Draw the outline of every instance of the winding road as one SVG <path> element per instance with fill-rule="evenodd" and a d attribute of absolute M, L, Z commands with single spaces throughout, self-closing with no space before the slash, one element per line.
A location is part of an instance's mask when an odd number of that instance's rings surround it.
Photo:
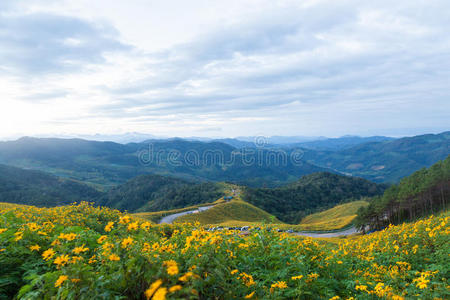
<path fill-rule="evenodd" d="M 337 237 L 349 235 L 353 234 L 358 233 L 358 232 L 355 227 L 352 227 L 345 230 L 327 233 L 318 233 L 298 232 L 294 232 L 293 234 L 310 237 L 315 238 L 324 238 Z"/>
<path fill-rule="evenodd" d="M 309 237 L 314 238 L 325 238 L 345 236 L 353 234 L 358 233 L 355 227 L 352 227 L 347 229 L 340 231 L 325 233 L 298 232 L 293 232 L 292 234 Z M 184 215 L 202 212 L 214 207 L 214 205 L 209 206 L 199 207 L 198 209 L 177 213 L 166 216 L 161 219 L 158 223 L 161 224 L 172 224 L 174 220 Z"/>
<path fill-rule="evenodd" d="M 159 224 L 172 224 L 174 220 L 181 216 L 194 213 L 198 213 L 209 209 L 213 207 L 215 205 L 213 205 L 209 206 L 199 207 L 198 209 L 182 212 L 169 215 L 162 218 L 158 223 Z"/>

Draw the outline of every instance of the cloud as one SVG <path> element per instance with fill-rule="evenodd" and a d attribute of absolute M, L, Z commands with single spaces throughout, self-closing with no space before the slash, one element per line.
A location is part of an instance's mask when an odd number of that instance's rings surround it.
<path fill-rule="evenodd" d="M 96 14 L 55 8 L 48 12 L 42 8 L 24 13 L 0 14 L 0 23 L 0 51 L 0 81 L 13 74 L 33 79 L 32 85 L 23 80 L 7 94 L 16 99 L 54 103 L 64 97 L 64 107 L 77 113 L 61 113 L 51 121 L 70 124 L 70 130 L 76 130 L 76 122 L 85 123 L 83 129 L 96 122 L 131 131 L 141 130 L 149 132 L 158 127 L 167 135 L 179 135 L 186 131 L 206 132 L 218 127 L 223 135 L 251 135 L 262 132 L 281 135 L 331 135 L 386 132 L 392 129 L 396 134 L 409 126 L 440 129 L 450 125 L 442 111 L 449 111 L 448 90 L 450 74 L 450 37 L 446 30 L 450 25 L 450 4 L 446 1 L 355 1 L 274 1 L 254 0 L 250 9 L 241 1 L 243 13 L 237 13 L 225 23 L 219 11 L 209 10 L 221 21 L 193 35 L 188 24 L 182 24 L 190 38 L 179 43 L 172 40 L 164 50 L 149 51 L 134 38 L 131 46 L 121 28 L 117 11 L 108 19 L 107 9 L 102 18 L 86 18 Z M 199 2 L 193 1 L 192 10 L 198 10 Z M 193 13 L 184 6 L 183 14 Z M 164 36 L 164 26 L 160 26 L 160 34 Z M 153 5 L 142 9 L 159 9 Z M 135 6 L 133 1 L 122 5 Z M 113 7 L 120 10 L 120 2 Z"/>
<path fill-rule="evenodd" d="M 129 50 L 130 46 L 125 45 L 118 40 L 118 32 L 106 24 L 96 24 L 74 17 L 44 13 L 31 13 L 22 15 L 12 14 L 6 14 L 0 15 L 0 42 L 1 46 L 0 51 L 0 72 L 19 75 L 36 75 L 56 72 L 60 73 L 77 71 L 89 64 L 100 64 L 105 62 L 104 54 L 108 52 Z"/>

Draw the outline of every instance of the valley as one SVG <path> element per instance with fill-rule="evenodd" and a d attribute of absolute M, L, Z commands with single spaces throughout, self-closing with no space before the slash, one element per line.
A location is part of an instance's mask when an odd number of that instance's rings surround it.
<path fill-rule="evenodd" d="M 408 299 L 418 294 L 424 299 L 445 298 L 448 293 L 448 207 L 450 196 L 450 159 L 446 132 L 430 140 L 430 136 L 407 139 L 386 139 L 353 145 L 354 141 L 332 141 L 330 149 L 322 150 L 323 142 L 301 150 L 308 162 L 280 164 L 269 148 L 249 156 L 262 155 L 266 164 L 245 164 L 243 160 L 228 164 L 212 160 L 211 156 L 196 166 L 177 159 L 168 163 L 169 152 L 161 152 L 164 160 L 139 162 L 138 144 L 121 144 L 75 140 L 24 139 L 0 146 L 0 198 L 0 264 L 3 270 L 0 280 L 0 298 L 58 298 L 64 293 L 69 298 L 80 299 L 125 297 L 131 299 L 157 299 L 158 293 L 164 293 L 164 298 L 185 299 L 228 299 L 237 296 L 247 299 L 292 299 L 314 294 L 321 299 Z M 176 140 L 151 142 L 166 150 L 175 145 L 181 153 L 188 153 L 191 146 L 202 154 L 221 146 L 229 151 L 225 156 L 242 157 L 247 150 L 216 142 Z M 338 169 L 359 173 L 368 164 L 378 165 L 362 177 L 346 175 Z M 410 173 L 393 182 L 382 180 L 383 174 L 394 180 L 402 171 L 390 172 L 396 167 Z M 24 150 L 17 144 L 34 142 L 35 147 Z M 372 154 L 368 162 L 359 151 Z M 371 172 L 378 172 L 379 180 L 375 180 Z M 385 154 L 386 148 L 391 148 L 393 154 Z"/>

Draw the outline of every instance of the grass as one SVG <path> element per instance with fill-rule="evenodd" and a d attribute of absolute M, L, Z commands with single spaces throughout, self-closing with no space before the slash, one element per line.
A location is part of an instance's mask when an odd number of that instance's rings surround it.
<path fill-rule="evenodd" d="M 360 207 L 367 206 L 369 202 L 363 201 L 356 201 L 336 206 L 328 210 L 310 215 L 306 217 L 302 220 L 298 226 L 303 230 L 310 230 L 314 231 L 327 230 L 335 230 L 344 228 L 349 226 L 357 216 L 357 211 Z"/>
<path fill-rule="evenodd" d="M 267 212 L 248 203 L 240 200 L 233 200 L 229 202 L 219 204 L 205 211 L 199 213 L 182 216 L 175 221 L 179 223 L 188 222 L 198 222 L 203 225 L 208 224 L 233 224 L 245 222 L 245 224 L 249 223 L 253 224 L 256 222 L 270 222 L 273 220 L 280 222 Z"/>
<path fill-rule="evenodd" d="M 8 209 L 16 207 L 27 207 L 27 205 L 17 204 L 12 203 L 0 202 L 0 210 L 3 209 Z"/>

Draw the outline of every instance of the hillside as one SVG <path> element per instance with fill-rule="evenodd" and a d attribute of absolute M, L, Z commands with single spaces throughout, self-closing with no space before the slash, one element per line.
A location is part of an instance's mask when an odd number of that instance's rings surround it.
<path fill-rule="evenodd" d="M 77 182 L 73 180 L 63 179 L 57 177 L 43 172 L 30 170 L 25 170 L 9 166 L 0 165 L 0 202 L 6 202 L 31 205 L 40 206 L 54 206 L 68 204 L 82 200 L 89 201 L 93 201 L 100 197 L 102 193 L 89 186 Z"/>
<path fill-rule="evenodd" d="M 30 138 L 26 137 L 15 141 L 0 142 L 0 163 L 25 168 L 42 170 L 58 176 L 66 177 L 97 185 L 101 188 L 108 189 L 139 175 L 150 174 L 168 175 L 189 180 L 206 181 L 226 181 L 255 186 L 271 186 L 283 184 L 303 175 L 326 170 L 305 162 L 298 164 L 291 162 L 285 154 L 284 158 L 286 163 L 277 161 L 278 152 L 267 149 L 263 149 L 253 152 L 244 152 L 224 143 L 216 142 L 210 142 L 188 141 L 179 139 L 163 140 L 151 140 L 141 143 L 132 143 L 124 145 L 111 142 L 88 141 L 79 139 L 53 139 Z"/>
<path fill-rule="evenodd" d="M 290 145 L 292 147 L 299 147 L 303 148 L 316 150 L 335 151 L 351 148 L 358 145 L 375 142 L 381 142 L 394 140 L 394 138 L 382 136 L 361 137 L 357 136 L 342 136 L 344 137 L 322 139 L 313 141 L 298 143 Z"/>
<path fill-rule="evenodd" d="M 295 224 L 299 222 L 303 217 L 320 209 L 330 208 L 338 204 L 343 201 L 349 201 L 349 199 L 358 199 L 362 197 L 369 197 L 379 195 L 385 190 L 386 186 L 376 184 L 361 178 L 344 176 L 330 173 L 316 173 L 302 177 L 297 181 L 288 185 L 278 188 L 247 188 L 243 195 L 243 200 L 252 204 L 274 215 L 282 221 Z"/>
<path fill-rule="evenodd" d="M 359 201 L 355 201 L 339 205 L 327 210 L 309 215 L 302 219 L 298 227 L 294 227 L 297 229 L 304 230 L 318 231 L 323 230 L 334 230 L 343 228 L 350 225 L 357 216 L 357 212 L 361 207 L 365 207 L 369 204 L 367 201 L 361 200 Z"/>
<path fill-rule="evenodd" d="M 45 171 L 55 175 L 97 185 L 98 188 L 106 190 L 137 176 L 145 174 L 156 174 L 173 176 L 187 180 L 208 181 L 227 181 L 255 187 L 277 187 L 293 181 L 302 176 L 323 171 L 349 174 L 378 182 L 394 182 L 423 167 L 427 167 L 450 154 L 450 131 L 436 135 L 425 135 L 388 141 L 361 143 L 364 141 L 383 140 L 385 137 L 373 137 L 369 139 L 349 137 L 316 141 L 320 144 L 305 144 L 308 149 L 299 144 L 299 148 L 282 149 L 269 145 L 259 148 L 239 149 L 247 144 L 228 139 L 206 142 L 181 140 L 183 139 L 148 140 L 142 143 L 121 144 L 110 142 L 89 141 L 80 139 L 31 138 L 27 137 L 14 141 L 0 142 L 0 163 L 23 168 Z M 337 149 L 362 142 L 356 146 L 341 150 Z M 292 156 L 301 157 L 301 161 L 293 160 Z M 320 150 L 332 147 L 333 151 Z"/>
<path fill-rule="evenodd" d="M 227 222 L 231 223 L 248 222 L 268 222 L 276 220 L 275 218 L 263 210 L 243 201 L 235 200 L 232 201 L 215 205 L 214 207 L 202 212 L 193 214 L 186 215 L 176 219 L 175 222 L 179 223 L 188 222 L 192 223 L 197 222 L 201 224 L 218 224 Z"/>
<path fill-rule="evenodd" d="M 124 184 L 112 189 L 101 199 L 97 203 L 97 204 L 122 210 L 135 211 L 158 211 L 179 208 L 203 203 L 212 202 L 225 195 L 225 185 L 221 183 L 194 183 L 179 179 L 166 176 L 154 175 L 142 175 L 128 181 Z"/>
<path fill-rule="evenodd" d="M 371 198 L 370 205 L 358 211 L 358 216 L 356 220 L 359 227 L 363 229 L 367 227 L 371 230 L 383 228 L 389 224 L 397 224 L 406 220 L 410 221 L 429 214 L 448 209 L 450 197 L 450 154 L 445 160 L 437 162 L 428 169 L 424 168 L 401 180 L 399 184 L 390 186 L 382 196 Z"/>
<path fill-rule="evenodd" d="M 206 231 L 200 227 L 176 224 L 172 225 L 155 225 L 106 208 L 98 208 L 82 203 L 77 205 L 48 208 L 24 207 L 0 208 L 0 266 L 0 299 L 7 299 L 121 299 L 245 299 L 339 299 L 389 299 L 448 299 L 448 284 L 449 214 L 438 215 L 413 223 L 395 226 L 373 234 L 333 240 L 320 240 L 300 237 L 274 231 L 252 229 L 247 236 L 230 231 Z"/>
<path fill-rule="evenodd" d="M 445 159 L 450 152 L 450 132 L 446 132 L 439 134 L 430 134 L 403 138 L 390 141 L 368 143 L 356 146 L 349 149 L 338 151 L 325 151 L 305 150 L 305 160 L 317 165 L 334 169 L 340 172 L 351 174 L 354 176 L 362 177 L 377 182 L 396 182 L 403 178 L 424 167 L 428 167 L 440 160 Z"/>

